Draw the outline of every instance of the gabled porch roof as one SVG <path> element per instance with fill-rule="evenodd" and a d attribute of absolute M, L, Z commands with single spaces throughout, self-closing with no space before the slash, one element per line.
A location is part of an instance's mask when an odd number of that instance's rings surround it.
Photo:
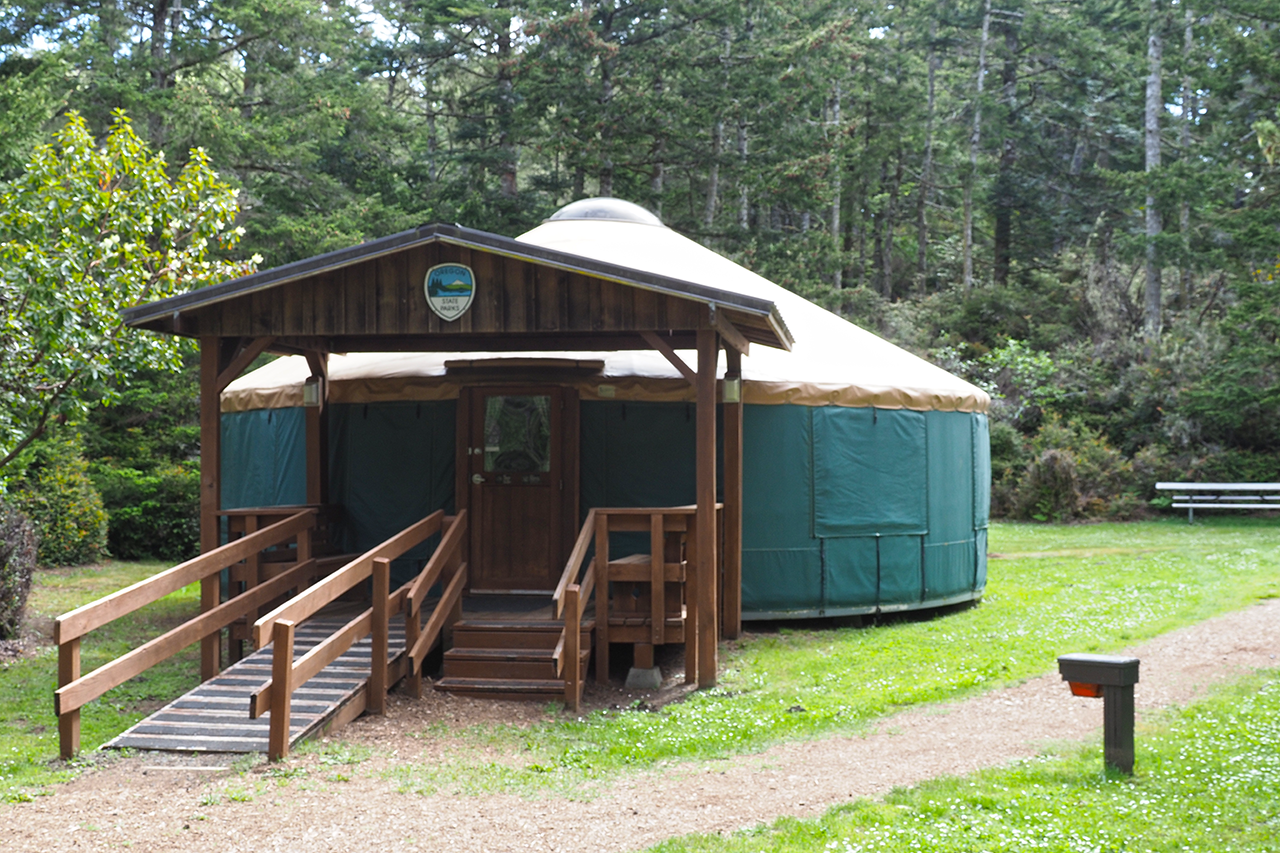
<path fill-rule="evenodd" d="M 531 245 L 487 232 L 437 223 L 126 310 L 122 316 L 129 326 L 191 337 L 276 337 L 271 349 L 281 352 L 313 350 L 330 352 L 404 350 L 651 349 L 636 332 L 659 331 L 673 344 L 692 346 L 696 329 L 716 328 L 731 338 L 735 329 L 743 340 L 789 350 L 793 339 L 774 301 Z M 476 296 L 470 312 L 447 323 L 429 312 L 421 290 L 428 267 L 447 262 L 466 263 L 476 271 Z"/>

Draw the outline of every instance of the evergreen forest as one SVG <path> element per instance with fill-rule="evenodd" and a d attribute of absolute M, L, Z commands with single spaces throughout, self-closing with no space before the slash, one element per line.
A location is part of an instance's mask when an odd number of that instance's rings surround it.
<path fill-rule="evenodd" d="M 612 195 L 645 205 L 675 229 L 993 393 L 994 512 L 1037 521 L 1129 517 L 1162 511 L 1152 485 L 1159 479 L 1280 481 L 1280 4 L 1273 0 L 531 0 L 155 0 L 20 0 L 0 4 L 0 182 L 19 181 L 39 148 L 76 113 L 102 139 L 121 110 L 172 171 L 199 157 L 238 193 L 240 242 L 216 248 L 228 262 L 259 256 L 265 269 L 433 221 L 459 223 L 514 237 L 574 198 Z M 192 548 L 197 440 L 190 354 L 178 364 L 114 374 L 114 402 L 50 424 L 5 474 L 12 490 L 38 491 L 55 466 L 81 465 L 67 475 L 104 498 L 113 554 L 177 556 Z"/>

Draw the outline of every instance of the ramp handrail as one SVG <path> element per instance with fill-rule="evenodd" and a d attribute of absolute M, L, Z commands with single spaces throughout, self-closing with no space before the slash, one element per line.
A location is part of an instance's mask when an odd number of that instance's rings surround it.
<path fill-rule="evenodd" d="M 407 676 L 414 696 L 421 696 L 421 664 L 445 627 L 459 617 L 461 593 L 466 582 L 467 565 L 461 561 L 461 548 L 465 540 L 467 514 L 465 509 L 450 518 L 438 510 L 343 566 L 306 592 L 259 619 L 253 628 L 257 646 L 269 628 L 273 649 L 272 678 L 250 696 L 249 716 L 255 719 L 270 711 L 268 755 L 272 761 L 288 755 L 292 693 L 368 635 L 372 634 L 371 671 L 365 686 L 365 709 L 373 713 L 384 713 L 386 693 L 392 681 L 388 663 L 389 619 L 402 611 L 405 615 Z M 373 583 L 372 605 L 295 661 L 293 654 L 294 627 L 371 576 Z M 394 592 L 389 591 L 391 561 L 441 530 L 442 539 L 418 576 Z M 446 582 L 444 593 L 433 609 L 425 627 L 421 626 L 421 608 L 427 593 L 439 579 Z"/>
<path fill-rule="evenodd" d="M 317 510 L 309 508 L 58 617 L 54 626 L 54 638 L 59 650 L 59 686 L 53 696 L 58 719 L 61 757 L 70 759 L 79 749 L 79 715 L 81 706 L 200 640 L 214 634 L 292 588 L 300 587 L 320 572 L 310 554 L 310 531 L 315 527 Z M 238 595 L 87 674 L 80 674 L 81 637 L 195 582 L 204 580 L 264 550 L 293 539 L 298 542 L 296 565 L 281 574 Z"/>

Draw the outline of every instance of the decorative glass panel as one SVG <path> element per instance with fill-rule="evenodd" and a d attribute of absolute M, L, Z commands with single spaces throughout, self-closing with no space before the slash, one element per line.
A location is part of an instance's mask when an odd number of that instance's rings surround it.
<path fill-rule="evenodd" d="M 487 473 L 510 473 L 549 472 L 551 449 L 550 420 L 551 396 L 504 396 L 485 397 L 484 445 L 484 468 Z"/>

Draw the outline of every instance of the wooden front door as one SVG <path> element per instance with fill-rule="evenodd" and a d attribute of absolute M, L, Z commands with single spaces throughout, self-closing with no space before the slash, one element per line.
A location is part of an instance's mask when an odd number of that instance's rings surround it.
<path fill-rule="evenodd" d="M 566 522 L 572 524 L 576 501 L 576 459 L 566 460 L 566 450 L 577 446 L 566 439 L 566 431 L 576 428 L 576 394 L 555 386 L 472 387 L 463 397 L 469 408 L 466 454 L 466 480 L 471 517 L 470 584 L 472 591 L 552 591 L 563 569 Z M 574 404 L 574 412 L 567 412 L 568 403 Z"/>

